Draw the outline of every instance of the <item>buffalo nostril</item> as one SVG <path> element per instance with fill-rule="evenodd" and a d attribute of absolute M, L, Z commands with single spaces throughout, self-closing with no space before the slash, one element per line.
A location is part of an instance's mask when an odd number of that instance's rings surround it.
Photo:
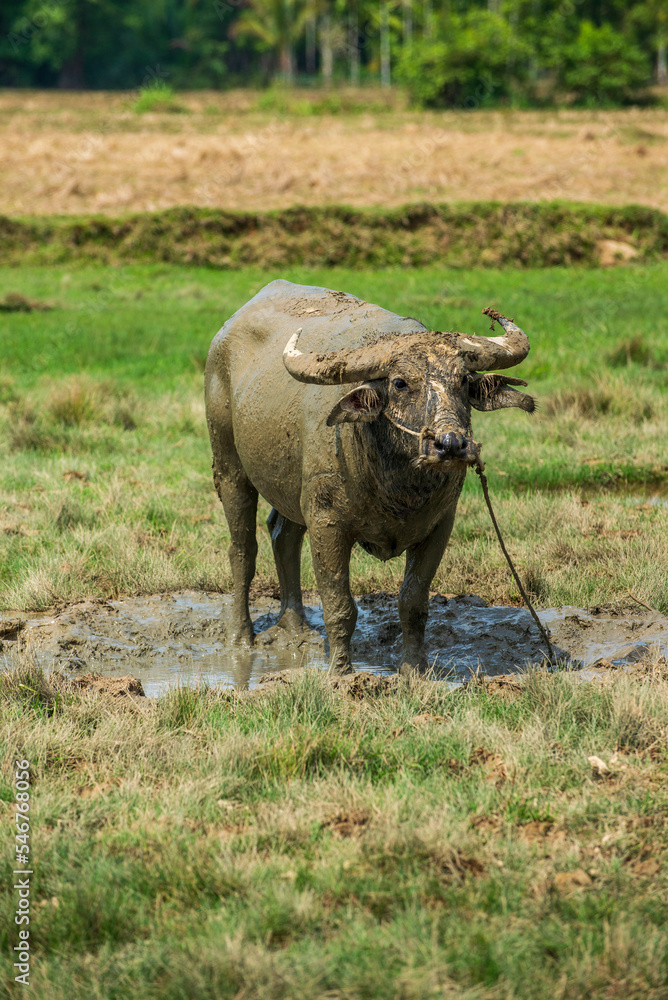
<path fill-rule="evenodd" d="M 458 434 L 452 432 L 447 432 L 441 439 L 441 445 L 443 450 L 454 454 L 462 450 L 463 440 Z"/>
<path fill-rule="evenodd" d="M 466 456 L 468 442 L 466 438 L 454 432 L 446 432 L 441 438 L 434 440 L 433 444 L 435 452 L 440 459 L 451 458 L 461 458 Z"/>

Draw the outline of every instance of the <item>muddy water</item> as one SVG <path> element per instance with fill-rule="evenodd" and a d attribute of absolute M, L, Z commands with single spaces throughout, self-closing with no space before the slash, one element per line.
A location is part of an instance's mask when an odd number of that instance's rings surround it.
<path fill-rule="evenodd" d="M 57 615 L 32 615 L 18 631 L 4 627 L 0 663 L 10 664 L 20 647 L 30 649 L 41 664 L 74 673 L 92 670 L 106 676 L 130 673 L 141 680 L 146 694 L 156 696 L 175 683 L 229 685 L 242 689 L 256 686 L 264 673 L 302 665 L 326 668 L 327 646 L 321 606 L 314 604 L 307 608 L 308 627 L 299 633 L 288 633 L 277 625 L 278 601 L 261 597 L 251 608 L 257 636 L 253 650 L 232 649 L 225 640 L 232 596 L 195 592 L 76 604 Z M 441 595 L 432 598 L 427 633 L 428 655 L 438 674 L 458 684 L 477 668 L 490 675 L 512 672 L 531 662 L 543 661 L 543 642 L 527 610 L 486 605 L 482 599 L 471 595 L 449 599 Z M 648 613 L 623 617 L 590 613 L 577 607 L 539 611 L 542 622 L 549 628 L 558 657 L 581 669 L 604 657 L 616 665 L 632 664 L 656 645 L 668 651 L 668 618 Z M 401 646 L 396 597 L 374 592 L 361 598 L 352 649 L 356 669 L 390 674 L 397 667 Z M 15 615 L 0 615 L 0 637 L 5 623 Z"/>

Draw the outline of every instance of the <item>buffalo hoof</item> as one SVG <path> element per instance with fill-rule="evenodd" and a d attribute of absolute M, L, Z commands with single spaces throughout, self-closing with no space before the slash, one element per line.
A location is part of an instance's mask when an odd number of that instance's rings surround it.
<path fill-rule="evenodd" d="M 303 610 L 300 612 L 293 608 L 287 608 L 280 616 L 277 622 L 277 626 L 289 632 L 299 633 L 303 631 L 306 626 L 306 622 Z"/>
<path fill-rule="evenodd" d="M 354 673 L 354 669 L 351 663 L 345 664 L 336 664 L 330 664 L 328 671 L 328 674 L 334 676 L 342 676 L 349 675 Z"/>
<path fill-rule="evenodd" d="M 428 674 L 430 670 L 428 662 L 426 659 L 415 662 L 411 661 L 404 661 L 398 671 L 399 675 L 406 677 L 424 676 Z"/>
<path fill-rule="evenodd" d="M 227 632 L 227 638 L 230 645 L 237 647 L 252 647 L 254 644 L 254 631 L 252 625 L 231 629 Z"/>

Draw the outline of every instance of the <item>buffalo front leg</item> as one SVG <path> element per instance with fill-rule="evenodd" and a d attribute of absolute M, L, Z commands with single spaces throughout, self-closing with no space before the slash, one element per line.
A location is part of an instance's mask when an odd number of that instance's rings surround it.
<path fill-rule="evenodd" d="M 287 519 L 273 507 L 266 521 L 270 533 L 280 589 L 281 609 L 278 623 L 281 627 L 299 630 L 303 624 L 305 616 L 302 600 L 301 581 L 301 550 L 306 527 Z"/>
<path fill-rule="evenodd" d="M 323 616 L 330 648 L 329 672 L 339 674 L 351 673 L 353 669 L 350 658 L 350 641 L 357 619 L 357 608 L 350 591 L 349 578 L 349 563 L 353 543 L 345 534 L 330 525 L 321 526 L 317 522 L 308 524 L 309 538 L 316 581 L 323 605 Z"/>
<path fill-rule="evenodd" d="M 451 533 L 454 521 L 454 512 L 437 526 L 423 542 L 407 549 L 405 576 L 400 592 L 398 606 L 403 638 L 401 673 L 408 673 L 413 671 L 426 672 L 429 666 L 424 645 L 425 630 L 428 616 L 429 592 L 433 578 L 438 568 Z"/>
<path fill-rule="evenodd" d="M 241 468 L 229 462 L 224 473 L 214 472 L 214 481 L 225 512 L 231 539 L 229 550 L 229 559 L 233 578 L 234 596 L 231 629 L 228 637 L 233 644 L 253 644 L 254 634 L 249 611 L 249 592 L 251 582 L 255 574 L 257 550 L 256 533 L 256 514 L 258 498 L 257 492 Z"/>

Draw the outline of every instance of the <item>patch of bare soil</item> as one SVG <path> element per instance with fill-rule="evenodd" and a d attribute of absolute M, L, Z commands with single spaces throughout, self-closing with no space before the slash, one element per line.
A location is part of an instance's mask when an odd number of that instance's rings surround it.
<path fill-rule="evenodd" d="M 150 211 L 181 205 L 253 210 L 337 203 L 355 206 L 478 200 L 513 201 L 570 200 L 617 204 L 637 203 L 668 210 L 668 120 L 661 110 L 525 112 L 369 113 L 301 118 L 278 111 L 258 114 L 247 100 L 227 103 L 221 95 L 178 95 L 189 113 L 136 115 L 130 108 L 136 95 L 3 92 L 0 96 L 0 214 L 66 214 Z M 612 244 L 600 250 L 610 264 L 630 257 L 633 247 Z"/>
<path fill-rule="evenodd" d="M 34 300 L 30 300 L 24 296 L 18 293 L 7 293 L 0 301 L 0 312 L 21 312 L 48 311 L 52 309 L 52 305 L 42 302 Z"/>

